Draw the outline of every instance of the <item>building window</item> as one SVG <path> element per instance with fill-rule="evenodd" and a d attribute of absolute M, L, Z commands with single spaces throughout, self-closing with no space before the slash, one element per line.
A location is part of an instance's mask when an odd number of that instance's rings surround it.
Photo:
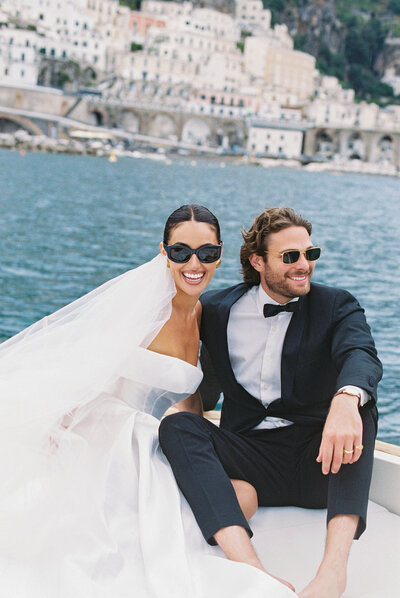
<path fill-rule="evenodd" d="M 24 70 L 21 70 L 21 76 L 23 79 L 25 72 L 24 74 Z"/>
<path fill-rule="evenodd" d="M 21 61 L 25 61 L 25 55 L 23 52 L 21 55 Z"/>
<path fill-rule="evenodd" d="M 266 145 L 265 147 L 265 151 L 268 152 L 269 152 L 269 145 Z"/>
<path fill-rule="evenodd" d="M 53 47 L 50 51 L 50 55 L 53 56 L 55 56 L 55 50 Z"/>
<path fill-rule="evenodd" d="M 9 72 L 8 68 L 5 68 L 4 73 L 6 76 L 7 76 Z"/>
<path fill-rule="evenodd" d="M 42 14 L 39 15 L 39 20 L 44 20 L 44 15 Z"/>

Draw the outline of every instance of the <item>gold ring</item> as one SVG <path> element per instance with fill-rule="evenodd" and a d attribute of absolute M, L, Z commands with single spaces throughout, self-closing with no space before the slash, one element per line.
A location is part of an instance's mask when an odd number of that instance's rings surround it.
<path fill-rule="evenodd" d="M 349 450 L 344 449 L 343 452 L 345 455 L 348 454 L 352 454 L 354 453 L 354 449 L 349 451 Z"/>
<path fill-rule="evenodd" d="M 362 444 L 360 445 L 355 445 L 355 446 L 354 448 L 359 450 L 361 451 L 363 450 L 363 446 Z"/>

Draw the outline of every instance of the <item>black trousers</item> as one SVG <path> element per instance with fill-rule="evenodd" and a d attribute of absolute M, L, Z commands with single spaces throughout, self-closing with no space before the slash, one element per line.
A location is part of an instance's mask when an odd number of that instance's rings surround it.
<path fill-rule="evenodd" d="M 214 534 L 223 527 L 234 525 L 243 526 L 251 536 L 252 532 L 239 506 L 230 478 L 248 481 L 257 490 L 259 506 L 294 506 L 310 508 L 327 508 L 327 522 L 337 514 L 354 514 L 360 517 L 355 536 L 356 540 L 365 529 L 369 488 L 371 480 L 376 423 L 373 413 L 365 408 L 360 410 L 363 421 L 363 441 L 364 449 L 360 458 L 356 463 L 342 466 L 337 474 L 322 475 L 321 464 L 316 462 L 322 435 L 322 426 L 307 426 L 295 424 L 286 427 L 269 430 L 252 430 L 241 433 L 235 433 L 219 428 L 207 420 L 195 414 L 183 412 L 171 415 L 162 420 L 159 430 L 160 445 L 170 463 L 178 484 L 192 509 L 204 537 L 211 544 L 215 544 Z"/>

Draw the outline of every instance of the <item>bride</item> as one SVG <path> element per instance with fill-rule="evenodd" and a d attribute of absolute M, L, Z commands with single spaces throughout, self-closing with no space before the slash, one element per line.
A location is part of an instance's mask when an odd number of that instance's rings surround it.
<path fill-rule="evenodd" d="M 205 543 L 193 515 L 176 484 L 171 470 L 158 445 L 158 422 L 169 406 L 201 413 L 201 400 L 196 390 L 202 377 L 198 364 L 200 306 L 198 299 L 212 278 L 220 262 L 222 246 L 218 221 L 205 207 L 195 205 L 178 208 L 167 220 L 159 257 L 112 280 L 32 326 L 0 345 L 0 594 L 9 598 L 254 598 L 282 598 L 294 596 L 290 589 L 255 567 L 227 560 L 220 549 Z M 232 480 L 244 513 L 249 518 L 256 507 L 251 487 L 244 482 Z"/>

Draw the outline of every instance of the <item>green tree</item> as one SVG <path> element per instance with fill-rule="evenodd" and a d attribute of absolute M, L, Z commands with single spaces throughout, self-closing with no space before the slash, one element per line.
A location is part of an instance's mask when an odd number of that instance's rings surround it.
<path fill-rule="evenodd" d="M 399 15 L 400 15 L 400 0 L 390 0 L 388 4 L 388 9 L 392 11 L 394 14 Z"/>
<path fill-rule="evenodd" d="M 127 6 L 132 10 L 140 10 L 141 6 L 141 0 L 119 0 L 119 4 L 122 5 Z"/>
<path fill-rule="evenodd" d="M 344 81 L 346 76 L 346 62 L 344 54 L 338 53 L 332 53 L 326 44 L 322 44 L 318 53 L 317 60 L 317 68 L 323 73 L 330 76 L 336 76 L 339 80 Z"/>
<path fill-rule="evenodd" d="M 282 12 L 285 8 L 285 4 L 284 0 L 263 0 L 263 4 L 264 8 L 269 9 L 272 11 Z"/>
<path fill-rule="evenodd" d="M 130 51 L 133 52 L 139 51 L 143 49 L 143 46 L 144 45 L 133 42 L 132 42 L 130 47 Z"/>

